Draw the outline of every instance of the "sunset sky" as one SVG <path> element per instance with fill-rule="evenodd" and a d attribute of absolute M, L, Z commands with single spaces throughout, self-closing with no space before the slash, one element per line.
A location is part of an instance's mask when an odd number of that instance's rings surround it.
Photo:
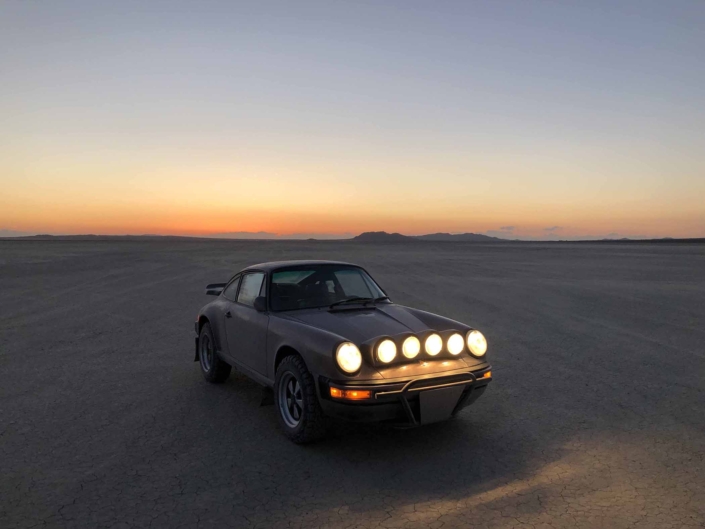
<path fill-rule="evenodd" d="M 311 2 L 178 2 L 6 1 L 0 3 L 0 236 L 27 233 L 177 234 L 194 235 L 260 231 L 287 236 L 347 236 L 374 229 L 416 234 L 444 231 L 485 233 L 509 238 L 660 237 L 705 237 L 705 1 L 615 1 Z"/>

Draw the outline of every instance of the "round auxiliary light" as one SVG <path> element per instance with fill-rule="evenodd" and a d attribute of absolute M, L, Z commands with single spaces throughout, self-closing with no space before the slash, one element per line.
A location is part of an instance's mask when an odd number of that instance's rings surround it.
<path fill-rule="evenodd" d="M 396 345 L 392 340 L 388 339 L 384 339 L 377 347 L 377 355 L 380 361 L 387 363 L 391 362 L 395 358 L 397 353 L 397 349 Z"/>
<path fill-rule="evenodd" d="M 447 344 L 448 351 L 453 355 L 457 355 L 461 353 L 464 349 L 465 344 L 463 337 L 457 333 L 453 333 L 449 338 Z"/>
<path fill-rule="evenodd" d="M 362 357 L 360 352 L 356 345 L 350 342 L 344 342 L 338 346 L 336 353 L 336 360 L 340 368 L 347 373 L 354 373 L 360 368 L 362 361 Z"/>
<path fill-rule="evenodd" d="M 425 349 L 428 354 L 434 356 L 438 355 L 442 349 L 443 343 L 441 338 L 438 334 L 433 334 L 429 335 L 425 342 Z"/>
<path fill-rule="evenodd" d="M 402 351 L 404 356 L 409 359 L 413 359 L 419 354 L 421 347 L 420 341 L 414 336 L 410 336 L 404 340 L 402 347 Z"/>
<path fill-rule="evenodd" d="M 484 336 L 480 331 L 476 330 L 471 330 L 467 335 L 467 344 L 472 354 L 479 357 L 484 356 L 487 350 L 487 342 Z"/>

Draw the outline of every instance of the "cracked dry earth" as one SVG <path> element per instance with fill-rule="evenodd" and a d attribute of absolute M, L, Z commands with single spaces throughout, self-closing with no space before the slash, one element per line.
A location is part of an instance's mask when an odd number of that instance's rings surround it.
<path fill-rule="evenodd" d="M 112 241 L 0 241 L 0 528 L 59 527 L 426 528 L 705 527 L 705 245 L 651 244 L 360 244 L 352 242 Z M 224 280 L 240 267 L 260 261 L 292 258 L 334 258 L 363 264 L 397 302 L 444 314 L 482 329 L 488 337 L 495 380 L 483 398 L 453 421 L 413 430 L 337 425 L 325 441 L 307 447 L 294 446 L 279 433 L 273 407 L 260 407 L 260 388 L 236 373 L 224 386 L 207 385 L 193 360 L 192 320 L 205 301 L 204 284 Z"/>

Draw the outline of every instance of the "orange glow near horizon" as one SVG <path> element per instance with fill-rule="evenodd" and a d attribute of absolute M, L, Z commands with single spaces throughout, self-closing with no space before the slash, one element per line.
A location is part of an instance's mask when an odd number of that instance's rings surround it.
<path fill-rule="evenodd" d="M 704 237 L 703 205 L 697 192 L 687 195 L 666 189 L 657 197 L 653 188 L 629 191 L 630 179 L 621 184 L 612 184 L 613 193 L 605 193 L 601 187 L 576 180 L 562 185 L 539 171 L 518 165 L 505 175 L 480 161 L 467 160 L 463 165 L 467 173 L 462 179 L 449 174 L 449 167 L 441 167 L 446 176 L 434 178 L 434 169 L 403 164 L 394 171 L 370 165 L 364 173 L 359 167 L 309 166 L 240 167 L 236 164 L 187 168 L 156 164 L 152 168 L 104 160 L 88 164 L 65 154 L 38 163 L 19 156 L 4 168 L 23 177 L 3 182 L 3 193 L 0 197 L 0 228 L 22 232 L 68 234 L 145 234 L 206 236 L 236 232 L 266 232 L 282 236 L 304 234 L 351 236 L 366 231 L 398 232 L 411 235 L 439 232 L 465 232 L 484 233 L 505 238 L 565 238 L 585 236 Z M 530 187 L 520 182 L 534 182 Z"/>
<path fill-rule="evenodd" d="M 682 210 L 677 213 L 631 210 L 617 210 L 589 208 L 585 211 L 547 204 L 540 208 L 535 208 L 497 204 L 485 211 L 466 211 L 461 207 L 449 205 L 437 211 L 420 210 L 414 216 L 400 209 L 379 213 L 380 206 L 352 206 L 353 212 L 347 212 L 348 206 L 341 202 L 333 208 L 322 207 L 280 208 L 250 206 L 229 211 L 227 204 L 205 200 L 203 206 L 136 200 L 132 203 L 102 201 L 84 205 L 56 202 L 37 196 L 26 202 L 0 200 L 0 228 L 24 232 L 64 234 L 103 234 L 107 235 L 140 234 L 207 236 L 236 232 L 265 232 L 282 236 L 302 234 L 341 235 L 355 235 L 367 231 L 399 232 L 410 235 L 440 232 L 461 233 L 465 232 L 484 233 L 510 239 L 516 237 L 556 238 L 578 236 L 605 236 L 618 232 L 619 236 L 682 237 L 700 237 L 704 235 L 701 217 L 697 209 Z"/>

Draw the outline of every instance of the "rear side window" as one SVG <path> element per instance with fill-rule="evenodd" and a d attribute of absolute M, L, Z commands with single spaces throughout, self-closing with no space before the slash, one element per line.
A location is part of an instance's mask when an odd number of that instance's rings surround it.
<path fill-rule="evenodd" d="M 234 280 L 224 289 L 223 294 L 228 300 L 234 301 L 236 298 L 238 286 L 240 282 L 240 276 Z"/>
<path fill-rule="evenodd" d="M 259 273 L 246 274 L 242 280 L 242 285 L 239 292 L 237 300 L 238 302 L 246 305 L 253 306 L 255 298 L 259 296 L 262 289 L 264 277 L 264 273 L 257 272 Z"/>

